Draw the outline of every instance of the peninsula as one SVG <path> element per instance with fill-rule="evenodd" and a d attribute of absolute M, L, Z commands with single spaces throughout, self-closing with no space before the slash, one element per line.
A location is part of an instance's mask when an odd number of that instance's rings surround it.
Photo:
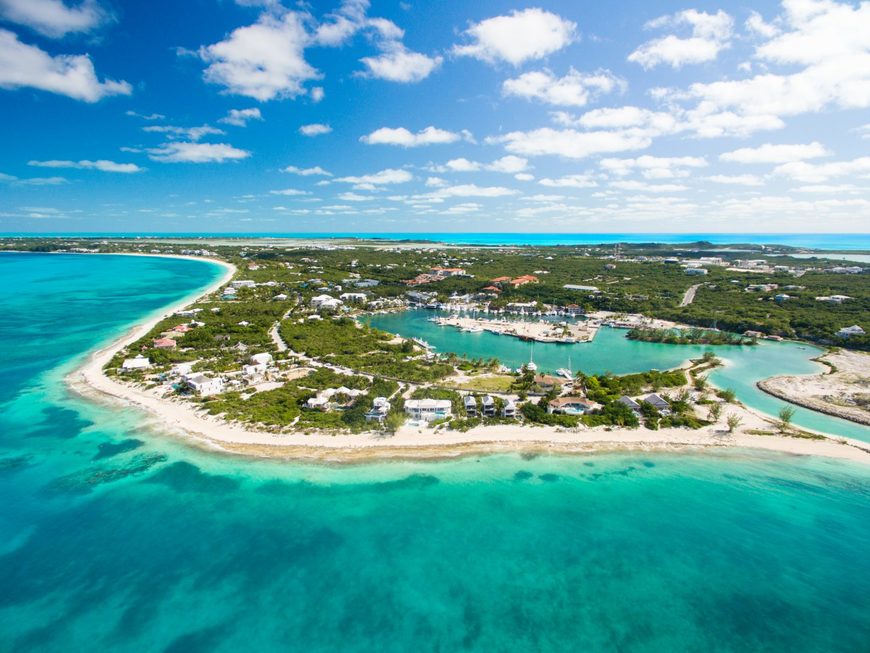
<path fill-rule="evenodd" d="M 148 411 L 158 425 L 215 448 L 250 455 L 346 460 L 386 457 L 426 458 L 515 449 L 565 452 L 616 449 L 747 447 L 870 461 L 870 444 L 821 429 L 806 429 L 747 405 L 728 387 L 717 387 L 707 377 L 720 366 L 717 346 L 767 339 L 802 338 L 849 348 L 859 376 L 867 371 L 866 339 L 861 333 L 841 334 L 868 300 L 865 268 L 843 274 L 834 263 L 788 259 L 786 253 L 767 253 L 747 267 L 743 252 L 709 254 L 702 245 L 676 252 L 641 246 L 620 248 L 436 247 L 412 244 L 327 242 L 267 244 L 91 241 L 39 241 L 41 250 L 204 257 L 223 265 L 226 273 L 194 300 L 188 299 L 97 353 L 69 381 L 80 393 L 120 400 Z M 482 349 L 473 356 L 430 346 L 421 337 L 376 330 L 368 322 L 379 315 L 415 310 L 431 312 L 431 325 L 463 334 L 500 334 L 549 346 L 576 347 L 576 368 L 545 369 L 531 359 L 515 368 Z M 684 329 L 680 333 L 702 335 L 712 347 L 702 356 L 687 348 L 682 363 L 663 371 L 642 368 L 622 375 L 583 369 L 582 348 L 592 346 L 601 328 L 631 330 Z M 820 297 L 849 294 L 851 303 L 827 304 L 823 320 L 807 326 Z M 671 344 L 644 345 L 680 349 L 696 340 L 688 336 Z M 693 284 L 699 264 L 709 271 L 703 285 Z M 4 248 L 27 249 L 27 242 L 4 241 Z M 784 287 L 794 293 L 788 301 L 777 298 Z M 695 287 L 691 304 L 683 301 L 688 288 Z"/>

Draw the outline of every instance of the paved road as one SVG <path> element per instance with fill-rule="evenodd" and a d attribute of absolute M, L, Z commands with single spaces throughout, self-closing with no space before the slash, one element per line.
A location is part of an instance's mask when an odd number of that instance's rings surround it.
<path fill-rule="evenodd" d="M 687 289 L 685 293 L 679 306 L 684 307 L 690 305 L 694 300 L 697 289 L 703 284 L 696 284 Z"/>

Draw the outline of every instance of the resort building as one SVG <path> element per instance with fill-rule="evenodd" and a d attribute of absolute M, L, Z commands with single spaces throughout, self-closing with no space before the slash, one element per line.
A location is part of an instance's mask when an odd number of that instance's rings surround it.
<path fill-rule="evenodd" d="M 223 392 L 224 388 L 224 383 L 222 379 L 218 377 L 213 378 L 209 377 L 204 374 L 196 374 L 185 378 L 186 385 L 198 395 L 203 396 L 211 396 Z"/>
<path fill-rule="evenodd" d="M 582 397 L 576 396 L 559 397 L 548 402 L 547 408 L 547 412 L 551 414 L 581 415 L 595 408 L 595 404 Z"/>
<path fill-rule="evenodd" d="M 235 280 L 231 282 L 231 287 L 236 289 L 241 288 L 254 288 L 257 284 L 252 280 Z"/>
<path fill-rule="evenodd" d="M 629 408 L 635 415 L 640 416 L 642 411 L 641 405 L 638 402 L 627 396 L 621 396 L 616 402 L 623 404 Z"/>
<path fill-rule="evenodd" d="M 366 303 L 368 296 L 364 293 L 345 292 L 347 293 L 343 293 L 339 296 L 341 301 L 348 303 Z"/>
<path fill-rule="evenodd" d="M 411 399 L 405 401 L 404 409 L 406 414 L 413 420 L 431 422 L 452 416 L 452 405 L 450 400 L 422 399 L 417 400 Z"/>
<path fill-rule="evenodd" d="M 316 310 L 321 311 L 337 311 L 344 303 L 340 300 L 325 294 L 313 297 L 310 301 L 311 306 Z"/>
<path fill-rule="evenodd" d="M 502 412 L 503 416 L 507 418 L 516 418 L 517 407 L 514 400 L 509 399 L 505 403 Z"/>
<path fill-rule="evenodd" d="M 465 269 L 461 268 L 434 267 L 430 269 L 430 274 L 437 277 L 446 277 L 467 276 Z"/>
<path fill-rule="evenodd" d="M 126 371 L 130 371 L 148 369 L 151 367 L 151 363 L 149 359 L 140 354 L 134 358 L 124 360 L 122 366 L 122 370 Z"/>

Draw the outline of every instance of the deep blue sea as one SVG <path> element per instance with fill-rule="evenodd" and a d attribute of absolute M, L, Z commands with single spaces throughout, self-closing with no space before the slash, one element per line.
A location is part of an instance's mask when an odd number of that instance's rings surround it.
<path fill-rule="evenodd" d="M 138 233 L 134 234 L 105 232 L 51 233 L 0 233 L 0 237 L 62 237 L 135 238 L 157 237 L 176 238 L 280 238 L 301 239 L 324 238 L 346 238 L 400 240 L 423 240 L 453 244 L 490 245 L 532 245 L 539 246 L 654 243 L 680 244 L 703 241 L 721 245 L 729 244 L 782 245 L 800 248 L 827 250 L 870 250 L 870 233 L 837 233 L 833 234 L 815 233 L 784 234 L 780 233 L 576 233 L 432 232 L 346 232 L 250 233 L 240 232 L 210 233 L 200 232 L 178 233 Z"/>
<path fill-rule="evenodd" d="M 560 457 L 503 455 L 434 463 L 400 463 L 337 467 L 242 459 L 193 449 L 177 438 L 149 429 L 137 412 L 84 401 L 66 393 L 61 379 L 91 350 L 149 314 L 208 284 L 220 271 L 203 262 L 129 257 L 3 254 L 0 261 L 5 290 L 0 299 L 0 652 L 367 651 L 673 651 L 859 652 L 870 648 L 870 468 L 844 462 L 742 452 L 715 455 L 623 454 Z"/>

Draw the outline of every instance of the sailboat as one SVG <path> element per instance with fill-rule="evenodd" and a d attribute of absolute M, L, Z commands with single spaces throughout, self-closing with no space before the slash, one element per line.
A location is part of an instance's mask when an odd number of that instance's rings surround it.
<path fill-rule="evenodd" d="M 530 371 L 534 372 L 538 369 L 536 364 L 535 364 L 533 359 L 534 349 L 534 342 L 532 342 L 530 357 L 530 360 L 526 367 Z"/>
<path fill-rule="evenodd" d="M 572 371 L 571 358 L 569 354 L 568 368 L 561 368 L 557 370 L 557 374 L 569 380 L 573 380 L 573 375 Z"/>

